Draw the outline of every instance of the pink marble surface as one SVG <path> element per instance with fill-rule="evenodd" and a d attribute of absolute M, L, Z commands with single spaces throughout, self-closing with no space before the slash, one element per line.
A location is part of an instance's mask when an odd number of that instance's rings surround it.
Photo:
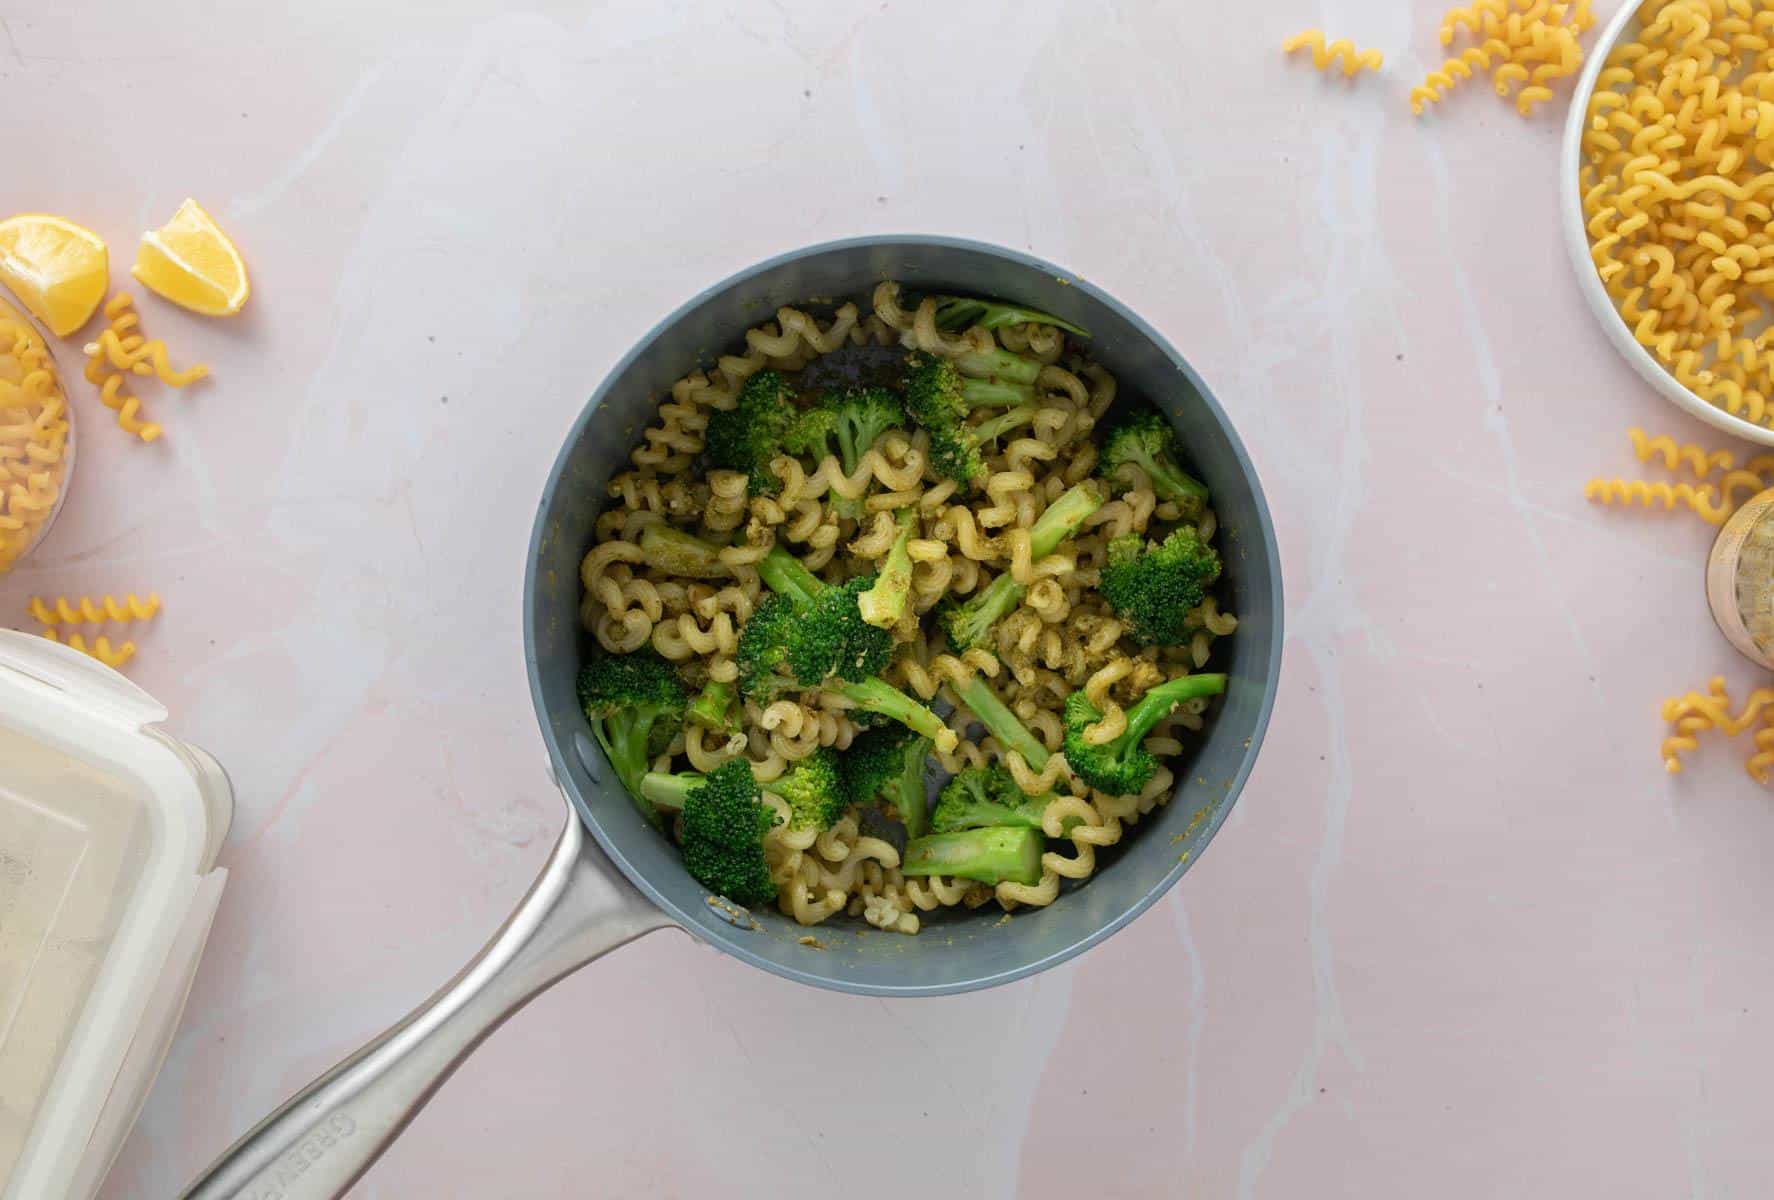
<path fill-rule="evenodd" d="M 1286 672 L 1267 751 L 1223 834 L 1176 892 L 1106 945 L 1063 968 L 986 995 L 897 1004 L 799 989 L 668 934 L 650 938 L 555 988 L 486 1045 L 356 1190 L 355 1197 L 778 1196 L 815 1188 L 861 1198 L 924 1190 L 974 1196 L 1756 1196 L 1774 1172 L 1763 1122 L 1774 808 L 1720 743 L 1675 781 L 1657 767 L 1658 698 L 1718 673 L 1754 682 L 1706 618 L 1700 572 L 1710 532 L 1690 519 L 1592 510 L 1579 493 L 1591 472 L 1634 472 L 1620 430 L 1634 422 L 1699 436 L 1608 351 L 1568 276 L 1555 224 L 1555 117 L 1524 123 L 1478 87 L 1416 122 L 1402 92 L 1434 58 L 1438 2 L 1277 3 L 1234 19 L 1224 5 L 1079 3 L 662 5 L 652 3 L 225 6 L 68 1 L 0 6 L 1 209 L 59 211 L 94 225 L 122 252 L 189 193 L 211 206 L 247 251 L 257 291 L 245 317 L 223 325 L 148 306 L 151 328 L 216 367 L 214 385 L 151 401 L 170 431 L 158 447 L 127 444 L 88 396 L 72 504 L 35 560 L 0 584 L 0 614 L 40 591 L 161 590 L 168 606 L 132 671 L 232 773 L 241 794 L 224 861 L 233 875 L 181 1034 L 104 1196 L 167 1197 L 248 1124 L 449 976 L 520 896 L 562 819 L 524 688 L 518 617 L 523 550 L 539 482 L 582 398 L 632 340 L 685 295 L 751 261 L 806 242 L 878 230 L 957 233 L 1029 248 L 1091 277 L 1164 329 L 1217 389 L 1260 465 L 1283 541 L 1289 620 Z M 1348 86 L 1281 59 L 1280 38 L 1313 23 L 1386 50 L 1387 74 Z"/>

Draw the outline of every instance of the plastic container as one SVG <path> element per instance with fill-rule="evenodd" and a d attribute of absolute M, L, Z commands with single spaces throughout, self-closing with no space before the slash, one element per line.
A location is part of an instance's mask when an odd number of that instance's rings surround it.
<path fill-rule="evenodd" d="M 131 682 L 84 655 L 37 637 L 0 630 L 0 1200 L 85 1199 L 95 1194 L 128 1132 L 169 1046 L 225 883 L 226 872 L 213 865 L 232 815 L 232 788 L 212 757 L 158 730 L 167 710 Z"/>

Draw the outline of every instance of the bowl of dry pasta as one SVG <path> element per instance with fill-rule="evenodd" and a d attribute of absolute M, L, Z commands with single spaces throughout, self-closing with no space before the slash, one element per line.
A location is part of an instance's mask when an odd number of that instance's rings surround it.
<path fill-rule="evenodd" d="M 801 982 L 874 994 L 932 994 L 988 986 L 1052 965 L 1105 937 L 1155 901 L 1197 858 L 1236 800 L 1266 730 L 1280 659 L 1282 606 L 1275 536 L 1253 467 L 1208 386 L 1152 327 L 1083 278 L 1037 259 L 979 243 L 931 237 L 877 237 L 817 246 L 762 263 L 700 294 L 650 332 L 591 397 L 556 460 L 536 522 L 525 607 L 532 691 L 558 779 L 581 818 L 625 875 L 681 926 L 743 960 Z"/>
<path fill-rule="evenodd" d="M 51 342 L 25 313 L 0 297 L 0 575 L 18 563 L 46 537 L 66 497 L 75 457 L 73 414 L 61 382 Z"/>
<path fill-rule="evenodd" d="M 1774 9 L 1759 0 L 1651 0 L 1626 6 L 1608 23 L 1579 82 L 1563 136 L 1561 195 L 1567 245 L 1584 295 L 1611 342 L 1652 386 L 1682 409 L 1721 430 L 1764 444 L 1774 444 L 1774 356 L 1767 316 L 1774 293 L 1774 169 Z"/>

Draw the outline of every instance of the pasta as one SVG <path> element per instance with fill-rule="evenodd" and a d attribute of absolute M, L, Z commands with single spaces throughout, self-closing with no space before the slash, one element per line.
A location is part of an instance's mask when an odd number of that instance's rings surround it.
<path fill-rule="evenodd" d="M 1284 53 L 1291 54 L 1302 49 L 1310 49 L 1314 67 L 1322 72 L 1339 63 L 1345 77 L 1352 77 L 1364 70 L 1376 72 L 1383 66 L 1383 54 L 1376 50 L 1357 50 L 1353 43 L 1343 38 L 1327 44 L 1323 30 L 1310 29 L 1284 40 L 1282 47 Z"/>
<path fill-rule="evenodd" d="M 1723 677 L 1709 680 L 1707 693 L 1692 692 L 1665 700 L 1661 708 L 1661 716 L 1671 729 L 1659 748 L 1666 770 L 1673 775 L 1684 769 L 1681 755 L 1697 750 L 1699 734 L 1715 729 L 1732 738 L 1755 726 L 1752 740 L 1756 750 L 1746 759 L 1745 770 L 1757 783 L 1768 784 L 1774 777 L 1774 688 L 1759 688 L 1751 693 L 1741 711 L 1732 716 L 1730 698 Z"/>
<path fill-rule="evenodd" d="M 1774 15 L 1747 0 L 1652 0 L 1638 7 L 1639 32 L 1616 45 L 1598 78 L 1581 147 L 1579 182 L 1591 253 L 1598 277 L 1632 334 L 1675 379 L 1704 400 L 1744 420 L 1767 427 L 1774 418 L 1767 399 L 1774 388 L 1774 359 L 1768 355 L 1765 310 L 1774 282 L 1774 236 L 1767 231 L 1774 174 L 1765 167 L 1774 149 L 1774 53 L 1770 46 Z"/>
<path fill-rule="evenodd" d="M 5 572 L 36 544 L 45 529 L 65 486 L 69 459 L 70 417 L 66 398 L 47 347 L 27 318 L 0 300 L 0 574 Z"/>
<path fill-rule="evenodd" d="M 1704 480 L 1716 472 L 1732 470 L 1736 464 L 1735 454 L 1728 450 L 1708 451 L 1693 443 L 1679 444 L 1670 436 L 1649 437 L 1644 430 L 1634 427 L 1627 431 L 1635 455 L 1641 464 L 1659 457 L 1667 471 L 1675 472 L 1679 466 L 1686 465 L 1696 479 Z M 1774 466 L 1774 456 L 1764 456 L 1770 466 Z"/>
<path fill-rule="evenodd" d="M 130 661 L 136 653 L 137 648 L 134 642 L 127 641 L 114 647 L 108 638 L 103 636 L 96 637 L 89 643 L 82 634 L 75 633 L 64 636 L 53 629 L 45 629 L 41 635 L 48 640 L 61 643 L 100 662 L 113 669 L 119 669 Z"/>
<path fill-rule="evenodd" d="M 815 312 L 787 306 L 744 337 L 743 348 L 674 383 L 615 479 L 581 564 L 582 624 L 601 658 L 656 653 L 693 689 L 725 684 L 740 690 L 724 730 L 687 723 L 665 746 L 648 748 L 648 779 L 684 769 L 704 776 L 742 760 L 781 820 L 764 835 L 762 850 L 778 909 L 802 925 L 846 914 L 879 929 L 915 935 L 938 910 L 997 902 L 1005 909 L 1046 904 L 1096 869 L 1097 853 L 1171 796 L 1174 776 L 1162 765 L 1131 795 L 1110 795 L 1083 783 L 1063 754 L 1065 697 L 1082 690 L 1104 714 L 1084 735 L 1095 744 L 1111 741 L 1149 690 L 1201 670 L 1238 624 L 1209 594 L 1188 611 L 1181 645 L 1141 646 L 1096 587 L 1111 541 L 1185 526 L 1205 545 L 1217 527 L 1211 507 L 1186 517 L 1137 470 L 1115 482 L 1119 497 L 1102 496 L 1093 431 L 1117 397 L 1114 378 L 1053 326 L 1021 319 L 998 327 L 943 328 L 934 297 L 910 302 L 888 281 L 876 288 L 867 314 L 849 302 Z M 747 624 L 779 600 L 770 576 L 780 548 L 827 587 L 883 573 L 899 553 L 907 570 L 903 612 L 881 618 L 892 648 L 879 679 L 943 716 L 932 754 L 945 772 L 1000 769 L 1019 795 L 1035 798 L 1048 842 L 1026 884 L 911 873 L 901 848 L 879 833 L 876 809 L 852 804 L 827 825 L 801 823 L 784 795 L 823 753 L 850 751 L 868 723 L 855 697 L 831 682 L 749 699 L 741 664 Z M 775 385 L 829 355 L 858 346 L 894 346 L 960 365 L 984 354 L 1011 354 L 1027 382 L 1014 431 L 980 445 L 981 472 L 971 488 L 940 471 L 930 430 L 906 419 L 882 432 L 847 465 L 836 452 L 770 444 L 765 473 L 719 466 L 747 383 Z M 1008 589 L 1014 602 L 975 645 L 950 645 L 936 612 L 952 602 Z M 1142 739 L 1160 761 L 1183 753 L 1183 736 L 1204 726 L 1208 699 L 1178 703 Z M 1081 488 L 1092 498 L 1069 539 L 1055 546 L 1035 544 L 1042 514 Z M 1036 744 L 1001 745 L 968 701 L 1012 714 Z M 658 540 L 686 534 L 707 549 L 703 557 L 660 556 Z M 665 826 L 681 839 L 688 835 L 681 815 Z"/>
<path fill-rule="evenodd" d="M 34 596 L 28 605 L 31 616 L 43 625 L 120 623 L 151 620 L 159 611 L 162 605 L 159 595 L 151 592 L 145 601 L 130 593 L 122 602 L 109 595 L 98 598 L 86 596 L 71 600 L 67 597 L 59 597 L 52 600 Z"/>
<path fill-rule="evenodd" d="M 1518 113 L 1528 117 L 1536 106 L 1553 99 L 1552 82 L 1575 75 L 1584 60 L 1578 37 L 1594 24 L 1587 0 L 1570 3 L 1551 3 L 1547 0 L 1476 0 L 1474 4 L 1445 13 L 1439 33 L 1442 46 L 1450 45 L 1458 36 L 1467 35 L 1482 39 L 1480 43 L 1449 58 L 1407 94 L 1412 113 L 1420 115 L 1460 83 L 1478 73 L 1490 71 L 1494 91 L 1505 100 L 1513 97 Z"/>
<path fill-rule="evenodd" d="M 198 363 L 180 372 L 172 367 L 163 341 L 146 339 L 139 331 L 139 318 L 130 293 L 120 291 L 103 306 L 109 324 L 96 340 L 83 348 L 87 357 L 85 377 L 100 388 L 100 401 L 115 413 L 117 426 L 148 444 L 163 436 L 162 426 L 143 418 L 141 399 L 122 390 L 128 375 L 151 376 L 170 387 L 182 388 L 208 376 L 210 368 Z"/>

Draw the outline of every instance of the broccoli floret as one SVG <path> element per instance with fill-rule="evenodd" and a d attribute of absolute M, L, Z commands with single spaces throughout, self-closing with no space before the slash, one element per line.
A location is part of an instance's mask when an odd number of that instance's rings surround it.
<path fill-rule="evenodd" d="M 692 723 L 715 732 L 725 733 L 732 729 L 735 692 L 733 684 L 728 682 L 709 680 L 687 710 L 686 717 Z"/>
<path fill-rule="evenodd" d="M 956 296 L 941 296 L 937 298 L 936 321 L 938 327 L 946 331 L 954 331 L 976 325 L 991 330 L 1027 323 L 1046 324 L 1088 339 L 1090 335 L 1085 329 L 1047 313 L 1015 305 L 982 299 Z"/>
<path fill-rule="evenodd" d="M 1009 430 L 1032 420 L 1034 392 L 1031 385 L 965 378 L 951 360 L 922 354 L 909 357 L 905 393 L 905 411 L 929 433 L 931 461 L 940 473 L 961 483 L 974 483 L 985 473 L 982 447 Z M 967 425 L 967 416 L 977 407 L 1012 405 L 1012 411 L 976 426 Z"/>
<path fill-rule="evenodd" d="M 798 760 L 782 775 L 768 785 L 768 790 L 788 801 L 792 814 L 789 823 L 791 828 L 827 830 L 842 814 L 849 804 L 840 775 L 838 755 L 829 748 L 821 747 L 805 758 Z"/>
<path fill-rule="evenodd" d="M 877 677 L 890 657 L 892 642 L 887 632 L 862 620 L 857 598 L 875 582 L 866 576 L 835 588 L 822 582 L 782 548 L 776 546 L 757 564 L 760 577 L 776 594 L 759 605 L 741 631 L 736 657 L 742 693 L 762 701 L 789 687 L 821 688 L 848 699 L 855 707 L 904 724 L 949 751 L 958 738 L 932 711 Z"/>
<path fill-rule="evenodd" d="M 1100 574 L 1099 591 L 1130 625 L 1133 638 L 1146 644 L 1177 645 L 1189 639 L 1193 631 L 1188 624 L 1189 614 L 1201 603 L 1209 586 L 1220 576 L 1221 563 L 1218 554 L 1201 540 L 1194 526 L 1179 526 L 1160 543 L 1150 545 L 1136 533 L 1112 540 L 1108 548 L 1108 560 Z"/>
<path fill-rule="evenodd" d="M 991 690 L 982 677 L 976 675 L 954 688 L 957 697 L 997 741 L 1002 751 L 1016 750 L 1033 770 L 1041 771 L 1051 755 L 1046 747 Z"/>
<path fill-rule="evenodd" d="M 765 804 L 748 762 L 734 758 L 705 775 L 689 774 L 647 774 L 642 779 L 642 792 L 659 809 L 682 811 L 681 851 L 687 871 L 704 887 L 737 903 L 747 905 L 765 904 L 777 894 L 762 847 L 766 833 L 779 821 L 776 812 Z"/>
<path fill-rule="evenodd" d="M 817 460 L 835 454 L 846 477 L 854 475 L 864 454 L 887 429 L 902 427 L 907 423 L 903 401 L 888 388 L 859 388 L 825 392 L 813 406 L 799 414 L 790 426 L 783 444 L 790 452 Z M 829 503 L 841 516 L 860 517 L 864 510 L 861 497 L 851 499 L 833 494 Z"/>
<path fill-rule="evenodd" d="M 619 779 L 650 820 L 657 821 L 657 815 L 641 795 L 640 782 L 653 755 L 661 752 L 680 726 L 690 699 L 670 664 L 649 649 L 625 655 L 610 655 L 594 659 L 582 668 L 577 680 L 577 693 L 582 708 Z"/>
<path fill-rule="evenodd" d="M 1053 798 L 1050 793 L 1032 797 L 1022 792 L 1007 769 L 997 763 L 988 766 L 967 768 L 951 779 L 941 792 L 931 817 L 931 827 L 938 833 L 997 826 L 1041 829 L 1044 811 Z"/>
<path fill-rule="evenodd" d="M 1008 572 L 998 576 L 964 602 L 945 600 L 938 610 L 938 620 L 955 652 L 983 645 L 991 628 L 1020 604 L 1026 591 Z M 1048 506 L 1030 529 L 1031 559 L 1036 562 L 1047 556 L 1078 529 L 1102 505 L 1102 497 L 1093 485 L 1082 483 L 1068 490 Z"/>
<path fill-rule="evenodd" d="M 1152 688 L 1126 713 L 1127 729 L 1118 737 L 1102 745 L 1090 745 L 1083 736 L 1086 728 L 1100 720 L 1102 715 L 1081 690 L 1069 695 L 1064 707 L 1064 749 L 1067 762 L 1075 774 L 1089 786 L 1114 795 L 1136 795 L 1157 770 L 1157 759 L 1141 744 L 1146 733 L 1183 701 L 1222 694 L 1228 682 L 1225 674 L 1202 674 L 1181 677 Z"/>
<path fill-rule="evenodd" d="M 785 438 L 801 412 L 794 403 L 792 387 L 776 370 L 766 368 L 755 373 L 743 383 L 733 408 L 711 412 L 705 432 L 705 449 L 709 462 L 717 467 L 746 473 L 750 495 L 778 493 L 782 483 L 770 469 L 770 461 L 783 450 Z"/>
<path fill-rule="evenodd" d="M 1174 457 L 1175 432 L 1158 409 L 1141 403 L 1130 407 L 1111 418 L 1101 435 L 1098 473 L 1113 480 L 1122 465 L 1131 463 L 1139 466 L 1151 481 L 1154 492 L 1160 499 L 1174 502 L 1185 520 L 1194 520 L 1204 510 L 1209 493 L 1206 486 L 1183 471 Z"/>
<path fill-rule="evenodd" d="M 929 835 L 907 841 L 900 870 L 907 876 L 954 876 L 994 885 L 1003 882 L 1015 882 L 1032 886 L 1040 881 L 1042 873 L 1041 858 L 1045 844 L 1041 831 L 1027 828 L 992 827 Z"/>
<path fill-rule="evenodd" d="M 922 836 L 927 826 L 926 791 L 924 781 L 925 765 L 931 749 L 931 741 L 896 723 L 868 730 L 854 740 L 839 760 L 847 800 L 861 808 L 883 801 L 891 809 L 910 837 Z"/>
<path fill-rule="evenodd" d="M 916 511 L 909 508 L 900 512 L 897 519 L 898 533 L 872 587 L 858 596 L 858 606 L 865 622 L 883 629 L 890 629 L 900 621 L 906 611 L 911 589 L 913 566 L 908 550 L 910 537 L 917 527 Z"/>

